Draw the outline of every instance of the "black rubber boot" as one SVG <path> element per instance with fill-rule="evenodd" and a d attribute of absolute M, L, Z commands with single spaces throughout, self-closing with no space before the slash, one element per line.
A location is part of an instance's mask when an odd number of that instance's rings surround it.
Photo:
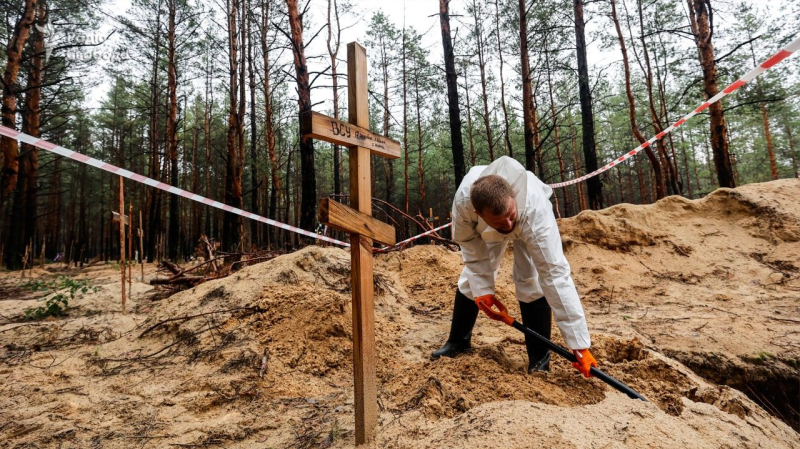
<path fill-rule="evenodd" d="M 530 303 L 526 303 L 520 302 L 520 307 L 523 324 L 539 334 L 549 339 L 551 338 L 552 310 L 544 297 Z M 549 371 L 550 351 L 547 347 L 531 336 L 525 335 L 526 348 L 529 359 L 528 373 L 536 371 Z"/>
<path fill-rule="evenodd" d="M 471 340 L 472 330 L 476 321 L 479 310 L 475 302 L 464 295 L 457 289 L 456 291 L 451 328 L 448 340 L 443 347 L 431 354 L 431 359 L 434 360 L 444 356 L 453 357 L 471 348 Z"/>

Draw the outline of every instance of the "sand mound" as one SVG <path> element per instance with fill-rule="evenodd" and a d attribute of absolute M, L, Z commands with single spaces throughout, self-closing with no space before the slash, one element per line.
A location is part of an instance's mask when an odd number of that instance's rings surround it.
<path fill-rule="evenodd" d="M 428 355 L 446 339 L 461 256 L 438 246 L 420 246 L 377 257 L 375 270 L 378 395 L 380 411 L 377 447 L 549 447 L 576 446 L 651 447 L 798 447 L 800 436 L 786 423 L 795 424 L 800 340 L 797 297 L 800 250 L 800 183 L 791 180 L 719 191 L 698 202 L 671 197 L 649 206 L 622 205 L 560 221 L 563 238 L 593 334 L 593 351 L 605 370 L 643 394 L 650 402 L 633 401 L 595 379 L 583 380 L 566 361 L 554 359 L 551 372 L 527 375 L 523 335 L 480 315 L 473 337 L 474 350 L 454 359 L 430 361 Z M 334 248 L 308 247 L 157 301 L 139 294 L 132 301 L 135 313 L 123 318 L 100 291 L 89 312 L 35 326 L 0 326 L 0 371 L 5 377 L 0 407 L 8 423 L 0 425 L 0 437 L 15 447 L 113 447 L 181 445 L 235 447 L 349 447 L 353 439 L 351 318 L 348 251 Z M 498 294 L 516 316 L 510 252 L 498 277 Z M 66 342 L 67 331 L 97 332 L 102 321 L 114 334 Z M 55 344 L 42 349 L 32 345 L 46 330 Z M 16 284 L 3 278 L 2 289 Z"/>

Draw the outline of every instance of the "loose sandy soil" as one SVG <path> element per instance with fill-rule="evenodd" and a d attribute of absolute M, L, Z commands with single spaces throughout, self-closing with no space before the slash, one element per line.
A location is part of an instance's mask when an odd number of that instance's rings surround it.
<path fill-rule="evenodd" d="M 447 338 L 455 284 L 461 269 L 460 254 L 432 245 L 379 256 L 376 263 L 376 318 L 380 416 L 376 446 L 389 448 L 624 447 L 746 447 L 781 448 L 800 447 L 800 283 L 800 183 L 796 179 L 720 190 L 697 202 L 671 197 L 649 206 L 621 205 L 560 221 L 563 241 L 593 334 L 593 352 L 604 370 L 642 392 L 651 402 L 633 401 L 595 379 L 585 380 L 564 360 L 554 360 L 551 373 L 528 375 L 522 334 L 480 315 L 475 331 L 472 351 L 454 359 L 430 361 L 427 356 Z M 0 274 L 0 447 L 126 448 L 185 447 L 267 448 L 350 447 L 353 443 L 353 413 L 349 254 L 342 249 L 309 247 L 162 299 L 136 276 L 128 314 L 120 313 L 118 273 L 109 264 L 65 272 L 53 267 L 33 270 L 33 277 L 48 279 L 63 274 L 93 282 L 99 289 L 76 300 L 67 317 L 35 322 L 17 320 L 42 295 L 22 289 L 18 272 Z M 498 278 L 498 295 L 517 316 L 509 252 Z M 147 266 L 145 280 L 155 277 L 155 267 Z"/>

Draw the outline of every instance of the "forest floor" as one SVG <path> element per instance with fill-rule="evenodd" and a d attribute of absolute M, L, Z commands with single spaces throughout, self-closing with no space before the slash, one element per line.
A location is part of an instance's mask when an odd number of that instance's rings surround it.
<path fill-rule="evenodd" d="M 696 202 L 674 196 L 647 206 L 621 205 L 559 221 L 564 247 L 586 310 L 595 355 L 602 368 L 646 396 L 651 402 L 631 400 L 596 379 L 585 380 L 565 361 L 555 358 L 550 373 L 525 374 L 524 337 L 512 328 L 479 316 L 473 339 L 474 350 L 454 359 L 430 361 L 429 356 L 447 337 L 456 282 L 461 269 L 461 255 L 435 245 L 377 256 L 375 269 L 378 396 L 380 409 L 376 446 L 389 448 L 624 447 L 746 447 L 787 448 L 800 446 L 800 221 L 800 181 L 783 180 L 719 190 Z M 135 276 L 128 315 L 120 312 L 118 274 L 110 264 L 65 272 L 54 267 L 33 270 L 33 277 L 46 279 L 65 274 L 97 284 L 99 291 L 79 296 L 65 317 L 33 322 L 15 319 L 36 304 L 37 294 L 21 288 L 20 273 L 0 273 L 0 440 L 3 447 L 124 448 L 186 447 L 271 448 L 351 447 L 354 439 L 348 251 L 311 246 L 165 298 Z M 498 296 L 517 316 L 509 251 L 498 276 Z M 154 266 L 147 266 L 146 281 L 155 275 Z M 556 328 L 555 341 L 564 344 Z"/>

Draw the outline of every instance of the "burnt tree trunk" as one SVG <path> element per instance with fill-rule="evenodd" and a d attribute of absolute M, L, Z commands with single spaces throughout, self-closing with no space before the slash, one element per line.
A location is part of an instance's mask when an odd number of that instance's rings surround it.
<path fill-rule="evenodd" d="M 585 26 L 583 10 L 584 0 L 574 0 L 574 16 L 576 35 L 576 46 L 578 63 L 579 89 L 583 138 L 583 150 L 587 174 L 598 169 L 594 135 L 594 127 L 591 91 L 589 83 L 585 36 Z M 598 176 L 586 180 L 587 187 L 588 207 L 594 210 L 603 208 L 602 184 Z"/>
<path fill-rule="evenodd" d="M 224 201 L 227 205 L 238 208 L 242 208 L 242 183 L 243 169 L 242 150 L 240 146 L 240 138 L 241 120 L 239 103 L 241 99 L 239 92 L 239 71 L 244 69 L 240 65 L 238 54 L 240 29 L 238 22 L 238 10 L 240 6 L 237 0 L 228 0 L 227 5 L 228 23 L 229 67 L 229 103 L 228 126 L 226 138 L 227 159 L 226 168 L 226 177 Z M 223 221 L 223 249 L 231 250 L 241 241 L 241 228 L 243 224 L 241 217 L 232 213 L 225 213 Z"/>
<path fill-rule="evenodd" d="M 298 10 L 298 0 L 287 0 L 291 40 L 290 44 L 293 51 L 298 98 L 299 111 L 300 115 L 311 112 L 310 85 L 309 75 L 305 56 L 302 32 L 303 16 Z M 300 227 L 308 230 L 314 228 L 314 223 L 316 219 L 317 201 L 315 166 L 313 139 L 305 139 L 300 141 L 301 186 L 302 192 L 301 204 Z"/>
<path fill-rule="evenodd" d="M 533 173 L 535 162 L 534 130 L 533 127 L 533 105 L 532 82 L 530 71 L 528 48 L 527 27 L 527 4 L 526 0 L 519 0 L 519 23 L 522 90 L 523 120 L 525 151 L 525 168 Z"/>
<path fill-rule="evenodd" d="M 444 54 L 447 90 L 448 90 L 448 107 L 455 180 L 456 186 L 460 185 L 462 180 L 466 173 L 463 142 L 462 138 L 458 92 L 457 75 L 455 65 L 455 57 L 451 37 L 449 13 L 449 0 L 439 0 L 440 18 L 440 24 Z"/>

